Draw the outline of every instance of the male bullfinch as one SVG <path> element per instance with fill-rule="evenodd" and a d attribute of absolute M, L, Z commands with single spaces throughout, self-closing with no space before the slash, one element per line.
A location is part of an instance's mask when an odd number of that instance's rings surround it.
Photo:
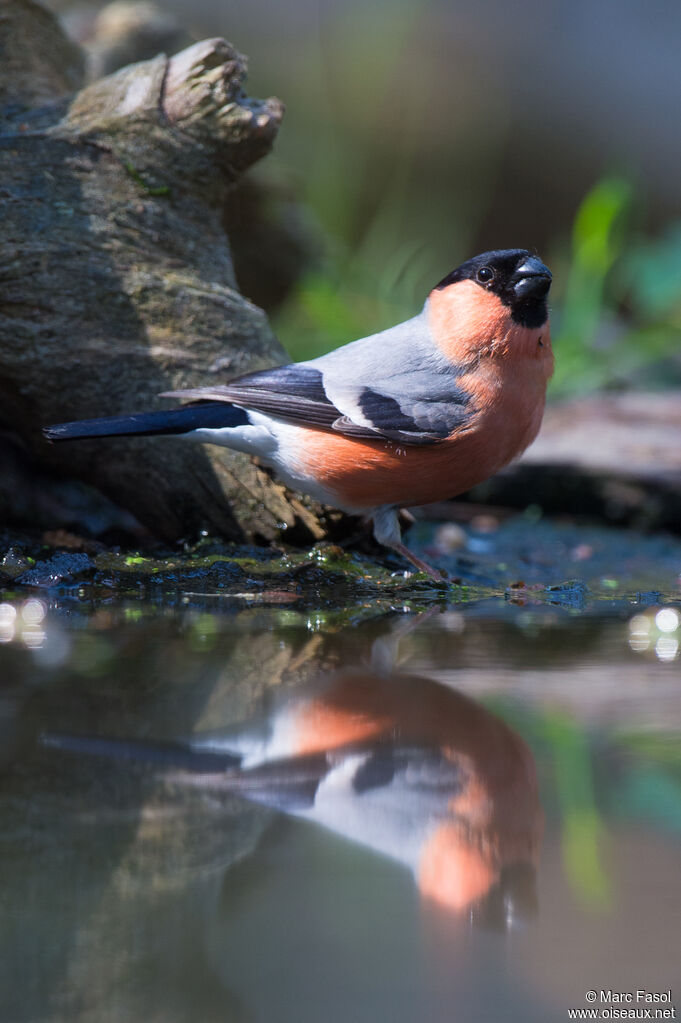
<path fill-rule="evenodd" d="M 521 738 L 492 714 L 462 694 L 432 680 L 407 674 L 345 669 L 318 681 L 314 687 L 274 708 L 267 717 L 222 734 L 201 734 L 183 742 L 161 743 L 87 736 L 45 735 L 42 744 L 71 752 L 134 759 L 168 771 L 173 781 L 240 795 L 244 798 L 311 821 L 403 864 L 411 870 L 422 896 L 454 914 L 467 913 L 484 923 L 503 927 L 535 911 L 534 879 L 543 829 L 533 757 Z"/>
<path fill-rule="evenodd" d="M 50 426 L 43 431 L 50 441 L 123 435 L 164 434 L 221 445 L 256 456 L 273 468 L 285 485 L 345 511 L 372 518 L 375 539 L 406 557 L 415 567 L 437 579 L 441 576 L 402 544 L 397 510 L 453 497 L 491 476 L 527 448 L 539 430 L 553 364 L 547 305 L 552 274 L 538 258 L 525 249 L 488 251 L 463 263 L 432 289 L 421 312 L 411 319 L 372 336 L 357 340 L 318 358 L 245 375 L 224 384 L 167 393 L 163 396 L 189 399 L 193 403 L 182 407 Z"/>

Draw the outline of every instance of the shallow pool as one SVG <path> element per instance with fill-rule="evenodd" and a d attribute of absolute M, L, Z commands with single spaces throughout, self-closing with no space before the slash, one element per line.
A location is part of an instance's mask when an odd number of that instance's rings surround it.
<path fill-rule="evenodd" d="M 308 606 L 251 608 L 225 603 L 135 600 L 72 592 L 15 593 L 0 605 L 0 726 L 1 1020 L 315 1021 L 547 1021 L 568 1019 L 570 1009 L 633 1009 L 681 1009 L 679 881 L 681 862 L 681 613 L 668 578 L 658 593 L 646 588 L 591 600 L 577 587 L 534 593 L 530 565 L 525 587 L 463 603 L 438 596 L 426 611 L 366 601 L 349 613 Z M 128 746 L 73 750 L 45 745 L 45 736 L 123 738 Z M 605 559 L 597 577 L 606 581 L 624 566 Z"/>

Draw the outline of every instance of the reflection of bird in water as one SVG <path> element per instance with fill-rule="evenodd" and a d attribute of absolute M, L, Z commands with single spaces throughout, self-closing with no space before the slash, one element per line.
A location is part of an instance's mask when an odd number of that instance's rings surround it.
<path fill-rule="evenodd" d="M 46 745 L 72 751 L 144 760 L 172 771 L 172 777 L 205 788 L 222 789 L 311 821 L 411 867 L 422 895 L 455 912 L 470 911 L 474 918 L 489 925 L 504 926 L 535 912 L 534 875 L 541 840 L 543 819 L 539 804 L 533 758 L 523 741 L 498 718 L 462 694 L 423 677 L 347 669 L 327 678 L 310 692 L 294 697 L 261 721 L 227 734 L 196 736 L 186 742 L 162 743 L 57 735 L 43 736 Z"/>

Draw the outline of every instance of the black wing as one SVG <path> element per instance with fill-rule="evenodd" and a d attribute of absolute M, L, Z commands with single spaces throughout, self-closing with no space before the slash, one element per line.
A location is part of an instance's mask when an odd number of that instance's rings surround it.
<path fill-rule="evenodd" d="M 295 363 L 242 376 L 225 385 L 203 388 L 166 392 L 161 396 L 230 402 L 246 408 L 271 414 L 291 421 L 313 426 L 331 429 L 341 413 L 328 398 L 324 390 L 321 371 Z"/>

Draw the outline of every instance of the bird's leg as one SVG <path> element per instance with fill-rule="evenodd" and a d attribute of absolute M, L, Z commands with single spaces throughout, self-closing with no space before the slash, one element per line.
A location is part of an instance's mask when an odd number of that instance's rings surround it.
<path fill-rule="evenodd" d="M 404 543 L 400 542 L 389 545 L 390 547 L 411 563 L 417 570 L 426 574 L 432 579 L 441 582 L 445 581 L 442 573 L 431 566 L 408 549 Z"/>
<path fill-rule="evenodd" d="M 402 541 L 397 509 L 390 506 L 378 508 L 372 515 L 374 536 L 379 543 L 394 550 L 412 564 L 417 570 L 426 574 L 432 579 L 440 582 L 444 581 L 443 575 L 408 549 Z"/>

